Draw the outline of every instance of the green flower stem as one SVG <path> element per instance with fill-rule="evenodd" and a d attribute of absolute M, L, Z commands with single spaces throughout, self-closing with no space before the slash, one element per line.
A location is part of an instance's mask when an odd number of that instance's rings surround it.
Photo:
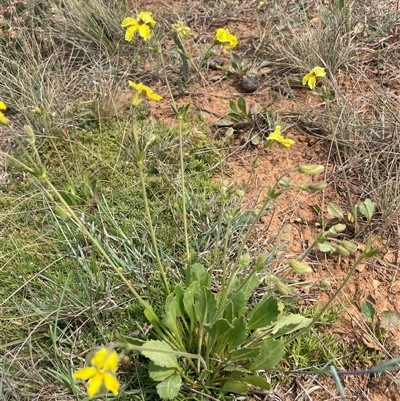
<path fill-rule="evenodd" d="M 185 165 L 183 147 L 183 122 L 182 118 L 178 118 L 179 143 L 180 163 L 181 186 L 182 194 L 182 207 L 184 230 L 184 236 L 186 252 L 187 260 L 188 265 L 190 266 L 190 252 L 188 234 L 187 216 L 186 205 L 186 200 L 185 177 Z"/>
<path fill-rule="evenodd" d="M 181 186 L 182 194 L 182 207 L 184 230 L 184 237 L 188 267 L 186 276 L 190 278 L 190 251 L 188 235 L 187 215 L 186 210 L 186 200 L 185 177 L 185 167 L 183 147 L 183 121 L 184 115 L 178 115 L 178 123 L 179 141 L 180 163 Z M 165 61 L 160 47 L 159 46 L 160 51 L 159 51 L 161 63 L 163 68 L 164 76 L 168 89 L 174 109 L 178 110 L 177 106 L 175 102 L 166 71 Z"/>
<path fill-rule="evenodd" d="M 165 289 L 168 295 L 170 292 L 170 290 L 164 267 L 161 261 L 156 237 L 149 205 L 146 189 L 146 184 L 144 176 L 143 166 L 145 155 L 139 148 L 139 140 L 136 128 L 134 125 L 132 134 L 135 150 L 136 160 L 139 172 L 139 177 L 141 184 L 142 195 L 144 203 L 145 211 L 147 217 L 150 234 L 152 240 L 154 251 L 155 252 L 157 265 L 159 269 Z"/>

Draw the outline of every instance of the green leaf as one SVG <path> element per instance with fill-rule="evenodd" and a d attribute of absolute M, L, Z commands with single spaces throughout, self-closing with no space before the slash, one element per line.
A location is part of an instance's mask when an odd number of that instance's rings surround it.
<path fill-rule="evenodd" d="M 195 302 L 194 307 L 198 321 L 202 325 L 213 322 L 214 317 L 216 313 L 216 299 L 214 295 L 208 287 L 202 286 L 195 294 Z"/>
<path fill-rule="evenodd" d="M 162 381 L 174 374 L 176 373 L 176 369 L 163 367 L 155 364 L 153 361 L 150 361 L 148 370 L 149 372 L 149 376 L 155 381 Z"/>
<path fill-rule="evenodd" d="M 233 328 L 229 333 L 228 341 L 228 345 L 229 349 L 234 349 L 242 344 L 246 338 L 248 334 L 248 332 L 244 318 L 244 316 L 241 316 L 241 317 L 237 319 L 232 322 Z"/>
<path fill-rule="evenodd" d="M 253 386 L 259 387 L 260 388 L 264 390 L 269 390 L 271 389 L 271 385 L 263 378 L 255 375 L 250 375 L 252 376 L 249 376 L 242 378 L 242 381 Z"/>
<path fill-rule="evenodd" d="M 221 338 L 226 336 L 234 327 L 234 326 L 230 324 L 227 320 L 223 319 L 218 319 L 214 324 L 210 325 L 204 325 L 204 329 L 206 330 L 210 337 L 210 340 L 214 342 Z"/>
<path fill-rule="evenodd" d="M 197 280 L 196 282 L 192 282 L 188 288 L 186 290 L 184 294 L 183 300 L 184 306 L 185 311 L 191 322 L 192 326 L 193 326 L 197 323 L 196 312 L 195 314 L 194 304 L 194 300 L 195 294 L 198 290 L 200 286 L 199 282 Z"/>
<path fill-rule="evenodd" d="M 238 102 L 237 100 L 237 105 L 239 108 L 243 113 L 243 114 L 247 114 L 247 108 L 245 99 L 243 97 L 239 97 Z"/>
<path fill-rule="evenodd" d="M 339 205 L 334 202 L 330 202 L 327 207 L 327 209 L 328 213 L 334 217 L 339 219 L 343 219 L 344 217 L 343 212 Z"/>
<path fill-rule="evenodd" d="M 199 263 L 195 263 L 190 267 L 191 271 L 190 283 L 197 281 L 200 283 L 200 286 L 207 286 L 208 282 L 209 274 L 203 265 Z"/>
<path fill-rule="evenodd" d="M 229 376 L 233 378 L 238 378 L 233 376 L 236 376 L 240 377 L 243 374 L 241 373 L 245 373 L 249 374 L 252 373 L 251 371 L 246 368 L 242 367 L 244 366 L 232 365 L 227 365 L 222 369 L 227 372 L 231 372 L 233 373 Z"/>
<path fill-rule="evenodd" d="M 247 384 L 240 381 L 238 381 L 230 379 L 224 385 L 222 389 L 225 392 L 230 392 L 234 393 L 243 394 L 247 393 L 248 388 Z"/>
<path fill-rule="evenodd" d="M 182 284 L 179 284 L 175 286 L 174 291 L 176 298 L 176 307 L 177 315 L 181 317 L 184 317 L 185 315 L 184 303 L 183 301 L 185 292 L 183 288 Z"/>
<path fill-rule="evenodd" d="M 234 100 L 230 100 L 229 105 L 229 106 L 233 113 L 238 114 L 239 114 L 239 112 L 236 106 L 236 104 Z"/>
<path fill-rule="evenodd" d="M 366 317 L 368 319 L 373 320 L 376 313 L 376 311 L 375 307 L 371 301 L 367 300 L 363 302 L 361 306 L 361 312 L 365 318 Z"/>
<path fill-rule="evenodd" d="M 157 386 L 157 392 L 161 399 L 166 400 L 172 400 L 176 398 L 178 394 L 182 384 L 182 379 L 180 375 L 179 374 L 175 374 L 160 382 Z"/>
<path fill-rule="evenodd" d="M 319 243 L 317 244 L 320 251 L 324 253 L 333 252 L 335 251 L 335 248 L 327 242 L 323 242 L 325 243 Z"/>
<path fill-rule="evenodd" d="M 221 119 L 217 121 L 213 124 L 217 127 L 230 127 L 234 125 L 234 122 L 228 119 Z"/>
<path fill-rule="evenodd" d="M 370 222 L 374 213 L 375 208 L 375 204 L 376 203 L 372 202 L 368 197 L 364 202 L 359 205 L 359 209 L 362 214 L 366 217 L 368 222 Z"/>
<path fill-rule="evenodd" d="M 177 301 L 175 295 L 171 293 L 166 299 L 165 311 L 165 315 L 163 319 L 164 324 L 174 335 L 178 337 L 182 335 L 178 327 L 179 322 L 177 318 Z"/>
<path fill-rule="evenodd" d="M 388 331 L 394 330 L 400 327 L 400 314 L 394 311 L 383 311 L 381 315 L 380 323 L 380 327 Z"/>
<path fill-rule="evenodd" d="M 265 340 L 261 345 L 260 350 L 260 354 L 248 368 L 253 371 L 262 370 L 268 370 L 273 368 L 277 364 L 281 361 L 285 353 L 284 343 L 280 341 L 272 340 Z"/>
<path fill-rule="evenodd" d="M 252 330 L 269 326 L 272 322 L 276 321 L 279 315 L 278 302 L 274 297 L 270 296 L 263 299 L 256 307 L 253 311 L 251 318 L 247 326 L 251 330 Z"/>
<path fill-rule="evenodd" d="M 306 327 L 310 324 L 312 320 L 311 318 L 307 318 L 299 314 L 290 314 L 278 320 L 272 331 L 274 337 L 277 337 L 288 334 Z"/>
<path fill-rule="evenodd" d="M 256 358 L 260 353 L 260 349 L 259 347 L 257 348 L 244 348 L 237 350 L 233 351 L 230 355 L 232 361 L 242 361 Z"/>
<path fill-rule="evenodd" d="M 164 367 L 171 368 L 179 368 L 179 363 L 178 363 L 176 355 L 168 352 L 174 352 L 170 345 L 163 341 L 155 340 L 149 340 L 143 344 L 143 348 L 144 347 L 152 350 L 142 350 L 141 353 L 146 357 L 152 361 L 157 365 Z"/>

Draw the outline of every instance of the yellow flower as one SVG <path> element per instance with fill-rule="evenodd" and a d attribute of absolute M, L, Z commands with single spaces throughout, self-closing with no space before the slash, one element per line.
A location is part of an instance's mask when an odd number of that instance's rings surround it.
<path fill-rule="evenodd" d="M 229 30 L 222 28 L 218 28 L 216 32 L 216 40 L 217 44 L 223 44 L 225 48 L 225 49 L 229 50 L 232 49 L 237 46 L 238 42 L 237 38 L 235 35 L 231 34 Z"/>
<path fill-rule="evenodd" d="M 316 66 L 307 74 L 303 77 L 302 82 L 303 87 L 305 85 L 308 83 L 309 88 L 312 90 L 315 88 L 316 84 L 316 78 L 319 77 L 324 77 L 326 74 L 325 69 L 321 67 L 317 66 Z"/>
<path fill-rule="evenodd" d="M 162 98 L 163 97 L 155 93 L 148 87 L 142 83 L 137 84 L 129 80 L 128 82 L 130 87 L 131 87 L 136 90 L 136 94 L 133 98 L 133 105 L 136 106 L 143 100 L 143 95 L 145 95 L 151 99 L 157 101 L 161 100 Z"/>
<path fill-rule="evenodd" d="M 91 359 L 91 364 L 92 366 L 77 370 L 73 375 L 74 379 L 83 380 L 89 380 L 87 391 L 89 397 L 93 396 L 99 392 L 105 389 L 112 392 L 114 395 L 118 395 L 119 384 L 115 376 L 118 366 L 118 355 L 116 351 L 107 349 L 103 347 L 98 350 Z"/>
<path fill-rule="evenodd" d="M 151 39 L 151 32 L 156 23 L 152 17 L 152 12 L 142 12 L 137 15 L 137 20 L 133 19 L 135 18 L 128 17 L 123 20 L 121 24 L 122 27 L 128 27 L 125 33 L 125 40 L 130 42 L 133 38 L 136 31 L 139 31 L 140 36 L 145 40 Z"/>
<path fill-rule="evenodd" d="M 191 35 L 192 35 L 191 30 L 189 27 L 183 25 L 183 22 L 179 21 L 171 26 L 176 31 L 179 36 L 185 37 Z"/>
<path fill-rule="evenodd" d="M 282 144 L 283 146 L 288 147 L 289 147 L 295 143 L 293 140 L 285 138 L 281 135 L 281 126 L 279 125 L 277 126 L 276 126 L 274 131 L 268 136 L 268 141 L 276 141 Z"/>
<path fill-rule="evenodd" d="M 137 17 L 139 21 L 140 22 L 147 25 L 151 28 L 153 28 L 154 27 L 156 23 L 152 17 L 152 13 L 150 12 L 145 11 L 138 14 Z"/>
<path fill-rule="evenodd" d="M 3 125 L 8 125 L 9 123 L 9 121 L 5 116 L 2 111 L 4 111 L 6 110 L 6 106 L 4 102 L 2 101 L 0 101 L 0 124 Z"/>

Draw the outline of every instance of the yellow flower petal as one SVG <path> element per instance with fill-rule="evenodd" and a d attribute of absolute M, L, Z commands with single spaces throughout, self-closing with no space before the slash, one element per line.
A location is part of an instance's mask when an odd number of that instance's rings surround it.
<path fill-rule="evenodd" d="M 125 35 L 125 40 L 129 42 L 133 39 L 135 33 L 139 28 L 139 24 L 134 24 L 136 25 L 132 25 L 126 30 Z"/>
<path fill-rule="evenodd" d="M 9 125 L 9 122 L 8 117 L 7 119 L 1 111 L 0 113 L 0 124 L 3 125 Z"/>
<path fill-rule="evenodd" d="M 269 140 L 280 140 L 278 139 L 282 138 L 281 133 L 281 126 L 279 125 L 277 126 L 276 126 L 274 130 L 268 137 Z"/>
<path fill-rule="evenodd" d="M 104 365 L 109 352 L 105 347 L 102 347 L 95 353 L 91 360 L 91 364 L 98 369 L 104 370 Z"/>
<path fill-rule="evenodd" d="M 283 139 L 279 141 L 282 145 L 288 148 L 296 142 L 288 138 L 281 138 Z"/>
<path fill-rule="evenodd" d="M 143 24 L 138 26 L 140 36 L 145 40 L 147 40 L 151 38 L 151 30 L 149 25 Z"/>
<path fill-rule="evenodd" d="M 189 35 L 191 35 L 191 30 L 189 27 L 185 26 L 184 25 L 182 21 L 179 21 L 171 26 L 177 32 L 179 36 L 185 37 Z"/>
<path fill-rule="evenodd" d="M 317 77 L 322 77 L 326 76 L 326 73 L 324 68 L 317 66 L 312 69 L 312 70 L 316 78 Z"/>
<path fill-rule="evenodd" d="M 237 38 L 235 35 L 231 34 L 229 30 L 227 29 L 222 28 L 218 28 L 216 32 L 216 40 L 221 44 L 223 44 L 226 49 L 229 50 L 237 46 L 238 43 Z"/>
<path fill-rule="evenodd" d="M 115 396 L 116 395 L 118 394 L 119 386 L 118 380 L 113 375 L 109 373 L 105 373 L 103 377 L 104 381 L 104 384 L 107 390 L 112 392 Z"/>
<path fill-rule="evenodd" d="M 122 27 L 125 27 L 137 24 L 139 23 L 134 19 L 130 17 L 128 17 L 124 19 L 121 24 Z"/>
<path fill-rule="evenodd" d="M 5 111 L 7 107 L 6 106 L 4 102 L 2 101 L 0 101 L 0 110 Z"/>
<path fill-rule="evenodd" d="M 81 369 L 80 369 L 73 373 L 73 378 L 79 380 L 86 380 L 90 379 L 96 375 L 97 373 L 97 369 L 94 367 L 86 367 Z"/>
<path fill-rule="evenodd" d="M 145 24 L 152 28 L 154 27 L 156 23 L 152 17 L 152 12 L 144 11 L 146 12 L 142 12 L 137 15 L 137 19 L 141 21 Z"/>
<path fill-rule="evenodd" d="M 150 88 L 145 85 L 141 83 L 137 84 L 131 81 L 128 81 L 129 85 L 130 86 L 138 92 L 140 92 L 142 95 L 143 91 L 150 99 L 158 101 L 162 99 L 162 96 L 159 95 L 153 92 Z"/>
<path fill-rule="evenodd" d="M 112 350 L 113 351 L 110 350 L 104 364 L 104 368 L 106 372 L 116 373 L 116 372 L 118 368 L 118 355 L 116 351 Z"/>
<path fill-rule="evenodd" d="M 286 138 L 284 138 L 281 134 L 281 126 L 279 125 L 277 126 L 276 126 L 274 131 L 268 136 L 268 140 L 274 140 L 280 143 L 284 146 L 287 147 L 289 147 L 295 143 L 293 140 Z"/>
<path fill-rule="evenodd" d="M 99 373 L 98 373 L 91 379 L 90 380 L 87 389 L 87 393 L 89 397 L 91 397 L 95 395 L 95 394 L 99 392 L 103 384 L 103 375 Z"/>

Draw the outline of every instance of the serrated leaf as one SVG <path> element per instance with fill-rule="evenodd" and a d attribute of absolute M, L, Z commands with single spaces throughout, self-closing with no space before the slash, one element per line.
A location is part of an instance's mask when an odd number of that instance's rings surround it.
<path fill-rule="evenodd" d="M 268 370 L 274 368 L 282 359 L 285 353 L 285 347 L 283 342 L 274 340 L 265 340 L 262 344 L 260 348 L 260 354 L 248 368 L 253 371 L 264 370 Z"/>
<path fill-rule="evenodd" d="M 388 331 L 394 330 L 400 327 L 400 314 L 394 311 L 383 311 L 381 315 L 380 323 L 380 327 Z"/>
<path fill-rule="evenodd" d="M 179 374 L 175 374 L 162 381 L 156 386 L 157 388 L 157 392 L 161 399 L 166 400 L 172 400 L 176 398 L 178 394 L 182 384 L 182 379 L 180 375 Z"/>
<path fill-rule="evenodd" d="M 327 207 L 327 210 L 329 214 L 336 218 L 343 219 L 344 217 L 343 212 L 339 205 L 338 204 L 334 202 L 330 202 Z"/>
<path fill-rule="evenodd" d="M 247 393 L 248 388 L 247 384 L 240 381 L 229 379 L 224 385 L 222 389 L 225 392 L 230 392 L 239 394 L 243 394 Z"/>
<path fill-rule="evenodd" d="M 278 303 L 276 299 L 272 297 L 265 298 L 259 303 L 253 311 L 249 322 L 247 326 L 249 330 L 252 330 L 260 328 L 264 328 L 268 326 L 273 322 L 276 321 L 279 315 Z"/>
<path fill-rule="evenodd" d="M 371 302 L 367 300 L 363 302 L 361 306 L 361 312 L 365 318 L 366 317 L 368 319 L 373 320 L 376 313 L 376 311 L 375 307 L 372 302 Z"/>
<path fill-rule="evenodd" d="M 214 295 L 209 288 L 203 286 L 196 291 L 194 300 L 195 300 L 194 308 L 196 313 L 197 318 L 200 324 L 203 325 L 212 322 L 214 318 L 216 311 L 216 299 Z"/>
<path fill-rule="evenodd" d="M 311 318 L 307 318 L 299 314 L 290 314 L 278 320 L 271 333 L 276 337 L 288 334 L 306 327 L 310 324 L 312 320 Z"/>
<path fill-rule="evenodd" d="M 368 222 L 370 222 L 374 213 L 375 208 L 375 204 L 376 203 L 372 202 L 368 197 L 364 202 L 359 205 L 359 209 L 365 218 L 366 217 Z"/>
<path fill-rule="evenodd" d="M 152 361 L 157 365 L 164 367 L 171 368 L 179 368 L 179 363 L 178 363 L 176 355 L 168 352 L 174 352 L 170 345 L 163 341 L 157 340 L 149 340 L 143 344 L 143 347 L 148 349 L 140 352 L 146 357 Z"/>
<path fill-rule="evenodd" d="M 249 376 L 242 378 L 242 381 L 253 386 L 258 387 L 264 390 L 269 390 L 271 389 L 271 385 L 263 378 L 255 375 L 250 375 L 252 376 Z"/>
<path fill-rule="evenodd" d="M 172 368 L 168 368 L 157 365 L 152 361 L 150 361 L 148 370 L 150 378 L 151 378 L 155 381 L 162 381 L 174 374 L 176 373 L 176 369 Z"/>

